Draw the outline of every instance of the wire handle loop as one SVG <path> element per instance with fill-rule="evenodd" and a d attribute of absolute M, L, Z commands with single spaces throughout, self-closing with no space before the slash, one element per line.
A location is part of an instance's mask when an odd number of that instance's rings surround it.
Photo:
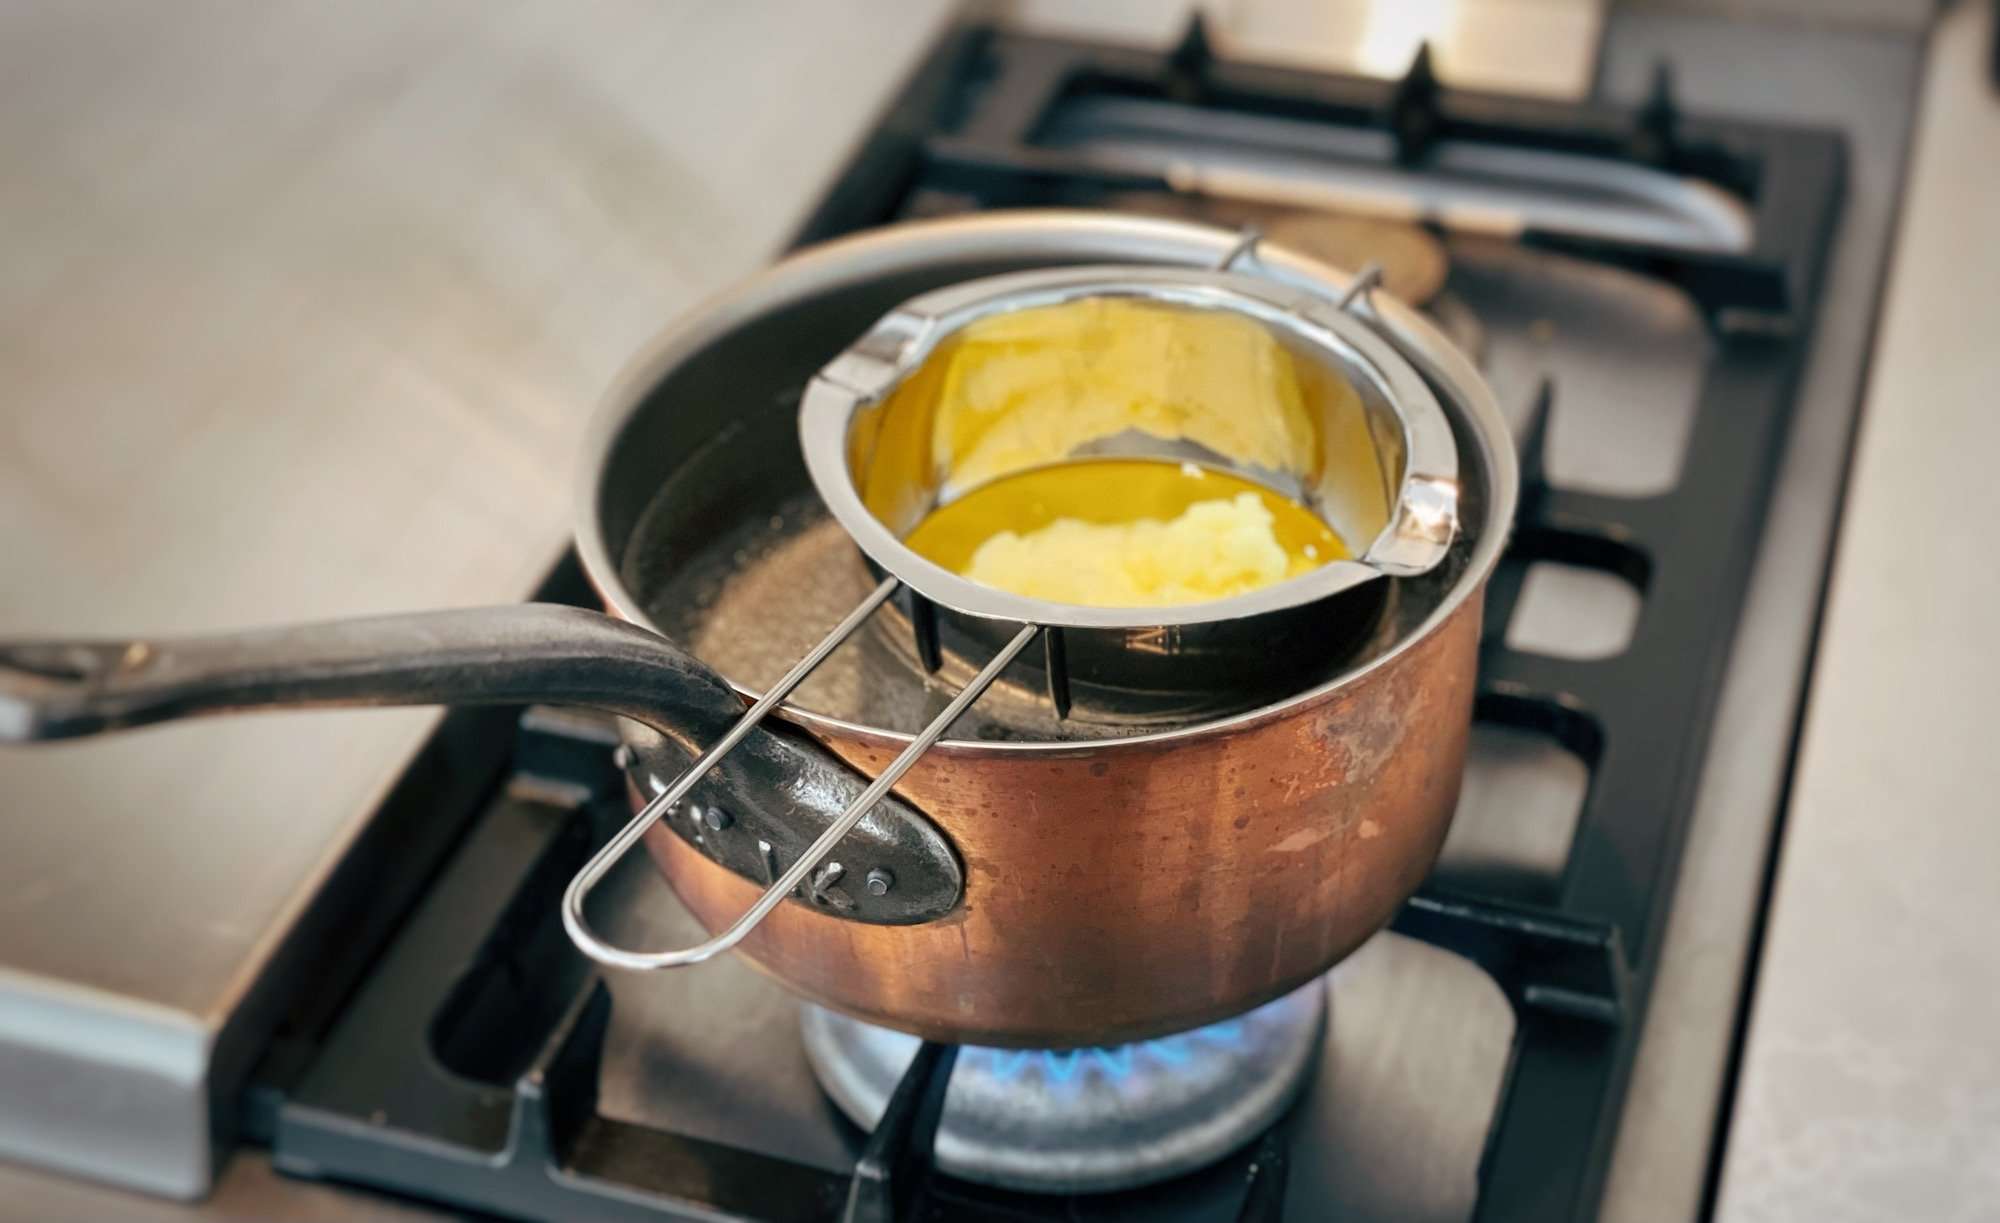
<path fill-rule="evenodd" d="M 586 897 L 618 861 L 725 756 L 900 587 L 899 579 L 887 577 L 743 714 L 723 737 L 706 750 L 669 786 L 650 801 L 584 865 L 566 888 L 561 905 L 563 924 L 573 943 L 595 963 L 630 970 L 650 970 L 699 964 L 735 947 L 790 895 L 985 690 L 1042 629 L 1037 625 L 1025 625 L 864 791 L 748 909 L 721 932 L 692 947 L 659 951 L 634 951 L 610 945 L 594 933 L 583 916 Z"/>

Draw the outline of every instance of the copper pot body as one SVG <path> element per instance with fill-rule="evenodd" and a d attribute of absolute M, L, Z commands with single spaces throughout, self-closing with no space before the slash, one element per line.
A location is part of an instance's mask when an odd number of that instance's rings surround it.
<path fill-rule="evenodd" d="M 1322 973 L 1387 924 L 1434 863 L 1458 799 L 1472 713 L 1483 592 L 1513 514 L 1516 474 L 1506 426 L 1476 370 L 1409 309 L 1384 299 L 1373 315 L 1449 406 L 1468 485 L 1465 545 L 1386 648 L 1333 679 L 1258 710 L 1179 729 L 1090 742 L 943 740 L 916 764 L 896 793 L 932 819 L 962 858 L 966 887 L 956 910 L 921 925 L 879 926 L 844 920 L 800 903 L 780 904 L 738 949 L 799 995 L 868 1021 L 944 1041 L 1009 1046 L 1074 1046 L 1166 1034 L 1246 1011 Z M 599 416 L 578 516 L 578 554 L 613 614 L 658 628 L 644 577 L 733 515 L 758 512 L 764 485 L 803 476 L 792 468 L 748 471 L 783 446 L 750 446 L 732 467 L 713 446 L 732 401 L 794 402 L 801 382 L 896 303 L 941 284 L 1026 267 L 1125 261 L 1213 266 L 1235 236 L 1206 227 L 1098 213 L 995 213 L 894 227 L 788 258 L 669 332 L 633 364 Z M 645 836 L 650 855 L 683 901 L 711 932 L 730 924 L 762 889 L 717 864 L 662 823 Z M 908 743 L 908 736 L 787 706 L 779 716 L 870 777 Z M 1261 271 L 1334 296 L 1349 277 L 1279 250 L 1259 253 Z M 671 491 L 686 529 L 642 539 L 660 489 Z M 628 740 L 642 752 L 658 738 L 635 725 Z"/>
<path fill-rule="evenodd" d="M 1323 972 L 1384 926 L 1432 867 L 1456 806 L 1469 733 L 1481 605 L 1465 602 L 1417 647 L 1320 700 L 1205 737 L 1106 743 L 1063 753 L 996 752 L 961 743 L 934 748 L 897 790 L 938 824 L 960 853 L 967 873 L 964 903 L 948 917 L 913 927 L 870 926 L 838 920 L 799 904 L 782 905 L 742 944 L 741 952 L 794 990 L 825 1006 L 937 1040 L 994 1045 L 1052 1046 L 1132 1039 L 1181 1030 L 1242 1012 Z M 708 928 L 718 929 L 747 907 L 760 889 L 717 865 L 669 830 L 655 826 L 646 846 L 681 898 Z M 881 768 L 902 745 L 894 739 L 820 731 L 814 737 L 866 774 Z"/>

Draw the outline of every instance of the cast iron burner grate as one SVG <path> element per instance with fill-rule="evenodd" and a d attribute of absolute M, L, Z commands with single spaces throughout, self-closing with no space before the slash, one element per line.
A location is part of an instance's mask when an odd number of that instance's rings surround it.
<path fill-rule="evenodd" d="M 1621 1111 L 1723 668 L 1741 607 L 1842 185 L 1842 142 L 1830 132 L 1681 118 L 1664 88 L 1639 112 L 1510 102 L 1441 90 L 1423 62 L 1400 85 L 1211 61 L 1198 29 L 1170 56 L 967 30 L 946 40 L 801 233 L 804 242 L 909 216 L 1003 206 L 1086 205 L 1111 193 L 1173 190 L 1160 173 L 1034 140 L 1057 106 L 1096 92 L 1390 133 L 1398 162 L 1419 168 L 1441 140 L 1600 156 L 1725 185 L 1752 202 L 1749 248 L 1730 254 L 1527 230 L 1518 240 L 1637 270 L 1680 287 L 1704 310 L 1714 341 L 1679 485 L 1660 495 L 1629 499 L 1553 487 L 1539 477 L 1553 390 L 1545 384 L 1523 436 L 1524 497 L 1514 542 L 1490 586 L 1478 717 L 1552 735 L 1589 765 L 1590 785 L 1553 901 L 1531 906 L 1425 886 L 1392 927 L 1477 962 L 1500 986 L 1517 1016 L 1513 1048 L 1480 1167 L 1478 1219 L 1582 1219 L 1594 1216 Z M 1293 1112 L 1229 1157 L 1154 1188 L 1082 1197 L 1034 1196 L 973 1185 L 936 1170 L 933 1141 L 957 1049 L 921 1045 L 850 1171 L 836 1171 L 600 1116 L 596 1091 L 611 997 L 564 941 L 556 917 L 559 887 L 607 829 L 589 815 L 622 806 L 601 727 L 531 710 L 509 761 L 471 729 L 492 724 L 453 714 L 392 802 L 419 805 L 442 769 L 515 773 L 351 995 L 307 998 L 257 1074 L 244 1124 L 289 1172 L 349 1181 L 507 1216 L 549 1219 L 968 1220 L 1281 1218 Z M 1585 661 L 1521 653 L 1502 641 L 1528 564 L 1543 559 L 1616 572 L 1644 590 L 1645 610 L 1622 654 Z M 587 598 L 570 566 L 546 593 Z"/>

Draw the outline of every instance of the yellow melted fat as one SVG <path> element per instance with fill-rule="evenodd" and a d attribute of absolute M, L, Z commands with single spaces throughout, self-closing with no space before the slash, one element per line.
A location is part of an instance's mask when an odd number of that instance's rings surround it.
<path fill-rule="evenodd" d="M 1175 605 L 1230 597 L 1271 585 L 1348 554 L 1337 534 L 1315 514 L 1293 500 L 1236 476 L 1189 464 L 1147 459 L 1092 459 L 1035 468 L 989 482 L 928 515 L 904 541 L 918 554 L 975 581 L 1027 596 L 1079 605 L 1123 607 Z"/>
<path fill-rule="evenodd" d="M 1263 326 L 1245 317 L 1111 298 L 1089 298 L 985 318 L 964 329 L 949 356 L 937 399 L 933 451 L 952 488 L 969 489 L 1010 473 L 1061 461 L 1087 443 L 1132 429 L 1161 439 L 1193 441 L 1236 461 L 1274 471 L 1304 472 L 1316 466 L 1317 442 L 1294 360 Z"/>
<path fill-rule="evenodd" d="M 877 430 L 863 500 L 884 521 L 915 524 L 904 541 L 920 554 L 972 580 L 1031 597 L 1090 606 L 1160 606 L 1225 598 L 1285 580 L 1349 553 L 1333 530 L 1311 509 L 1227 472 L 1159 458 L 1082 456 L 1080 452 L 1132 434 L 1196 445 L 1238 463 L 1318 482 L 1330 454 L 1343 463 L 1352 455 L 1365 483 L 1372 452 L 1354 393 L 1305 367 L 1259 322 L 1232 314 L 1103 296 L 979 319 L 950 340 L 886 409 L 863 425 Z M 943 505 L 926 514 L 912 502 L 924 466 L 939 474 Z M 1316 413 L 1308 406 L 1322 399 L 1348 410 Z"/>

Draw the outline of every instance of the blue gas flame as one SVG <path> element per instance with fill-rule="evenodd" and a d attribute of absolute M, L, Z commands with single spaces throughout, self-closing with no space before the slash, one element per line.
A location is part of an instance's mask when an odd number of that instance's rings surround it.
<path fill-rule="evenodd" d="M 974 1046 L 965 1048 L 960 1055 L 970 1066 L 978 1066 L 997 1080 L 1009 1081 L 1033 1074 L 1049 1085 L 1068 1084 L 1082 1076 L 1099 1076 L 1113 1082 L 1126 1080 L 1150 1064 L 1170 1069 L 1191 1065 L 1206 1049 L 1239 1047 L 1246 1039 L 1247 1027 L 1242 1019 L 1230 1019 L 1187 1032 L 1128 1044 L 1064 1050 L 1021 1050 Z"/>

